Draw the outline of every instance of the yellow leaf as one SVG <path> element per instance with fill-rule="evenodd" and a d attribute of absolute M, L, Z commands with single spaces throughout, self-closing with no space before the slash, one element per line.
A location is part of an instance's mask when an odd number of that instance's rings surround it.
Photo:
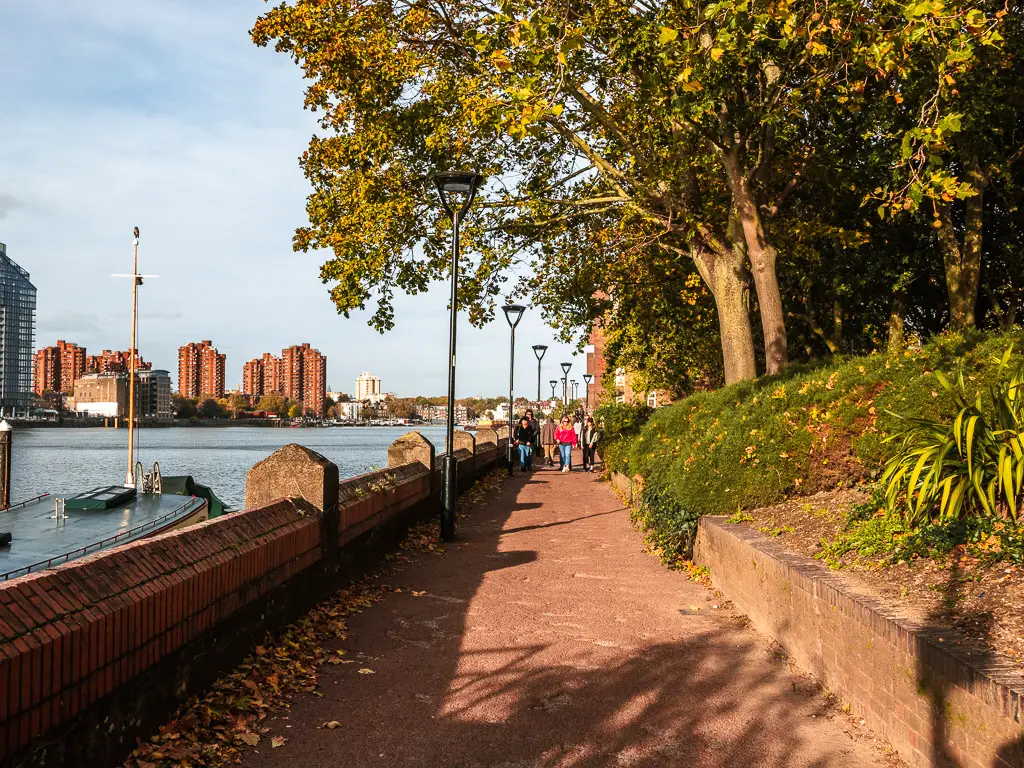
<path fill-rule="evenodd" d="M 241 735 L 240 739 L 246 744 L 250 746 L 257 746 L 260 740 L 259 734 L 249 732 Z"/>
<path fill-rule="evenodd" d="M 659 41 L 663 45 L 673 41 L 678 38 L 678 32 L 674 29 L 668 27 L 662 26 Z"/>
<path fill-rule="evenodd" d="M 286 738 L 282 736 L 274 736 L 271 740 L 271 744 L 272 748 L 278 748 L 283 746 L 286 742 Z"/>
<path fill-rule="evenodd" d="M 320 728 L 331 729 L 335 729 L 341 726 L 341 722 L 334 720 L 323 723 Z"/>
<path fill-rule="evenodd" d="M 375 674 L 374 670 L 367 668 L 362 668 L 358 670 L 359 675 L 360 674 L 366 675 Z"/>
<path fill-rule="evenodd" d="M 720 48 L 716 47 L 711 49 L 710 54 L 713 61 L 718 61 L 722 58 L 724 51 Z"/>

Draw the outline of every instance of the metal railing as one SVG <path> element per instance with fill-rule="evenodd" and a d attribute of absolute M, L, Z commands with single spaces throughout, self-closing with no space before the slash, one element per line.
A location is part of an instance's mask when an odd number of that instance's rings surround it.
<path fill-rule="evenodd" d="M 121 531 L 114 535 L 61 554 L 0 575 L 0 580 L 7 580 L 31 573 L 39 570 L 43 570 L 85 555 L 93 551 L 98 551 L 120 540 L 127 539 L 144 531 L 155 528 L 173 518 L 177 516 L 191 504 L 198 497 L 192 496 L 180 506 L 169 512 L 157 518 L 129 529 Z"/>
<path fill-rule="evenodd" d="M 0 511 L 6 511 L 27 505 L 45 498 L 49 497 L 50 493 L 44 493 L 32 498 L 12 504 L 3 510 Z"/>

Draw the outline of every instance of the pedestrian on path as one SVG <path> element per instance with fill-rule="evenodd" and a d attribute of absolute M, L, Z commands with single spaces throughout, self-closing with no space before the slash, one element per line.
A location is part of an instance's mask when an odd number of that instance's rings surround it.
<path fill-rule="evenodd" d="M 572 450 L 577 444 L 577 436 L 568 416 L 563 416 L 560 424 L 555 433 L 555 439 L 557 443 L 560 457 L 560 471 L 565 472 L 571 472 L 571 454 Z"/>
<path fill-rule="evenodd" d="M 556 426 L 551 416 L 548 416 L 541 428 L 540 433 L 540 437 L 543 453 L 543 457 L 547 466 L 553 466 L 555 456 L 557 452 L 555 436 Z"/>
<path fill-rule="evenodd" d="M 603 430 L 595 424 L 593 417 L 588 417 L 585 425 L 583 429 L 581 438 L 583 457 L 583 469 L 587 472 L 594 472 L 596 449 L 603 436 Z"/>
<path fill-rule="evenodd" d="M 541 455 L 540 430 L 540 425 L 534 415 L 533 409 L 528 409 L 525 414 L 529 420 L 532 437 L 531 448 L 531 454 L 528 460 L 528 469 L 532 470 L 534 457 L 537 457 L 539 462 Z"/>
<path fill-rule="evenodd" d="M 520 421 L 513 435 L 513 439 L 518 451 L 520 468 L 524 472 L 530 468 L 531 462 L 533 442 L 533 431 L 530 425 L 530 421 L 525 415 Z"/>

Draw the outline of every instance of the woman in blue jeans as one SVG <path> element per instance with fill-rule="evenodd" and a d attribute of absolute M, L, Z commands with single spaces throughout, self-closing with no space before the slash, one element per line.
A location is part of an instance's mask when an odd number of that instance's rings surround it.
<path fill-rule="evenodd" d="M 513 434 L 513 439 L 518 451 L 520 469 L 525 472 L 530 466 L 533 446 L 534 432 L 529 419 L 523 416 Z"/>

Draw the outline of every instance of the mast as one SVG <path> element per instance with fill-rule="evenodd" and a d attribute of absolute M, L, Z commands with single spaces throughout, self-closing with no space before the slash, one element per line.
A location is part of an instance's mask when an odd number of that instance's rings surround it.
<path fill-rule="evenodd" d="M 135 226 L 133 232 L 133 257 L 132 288 L 132 323 L 129 368 L 129 420 L 127 469 L 125 487 L 135 488 L 134 471 L 135 390 L 137 327 L 138 285 L 142 282 L 138 271 L 138 256 L 139 228 Z"/>

